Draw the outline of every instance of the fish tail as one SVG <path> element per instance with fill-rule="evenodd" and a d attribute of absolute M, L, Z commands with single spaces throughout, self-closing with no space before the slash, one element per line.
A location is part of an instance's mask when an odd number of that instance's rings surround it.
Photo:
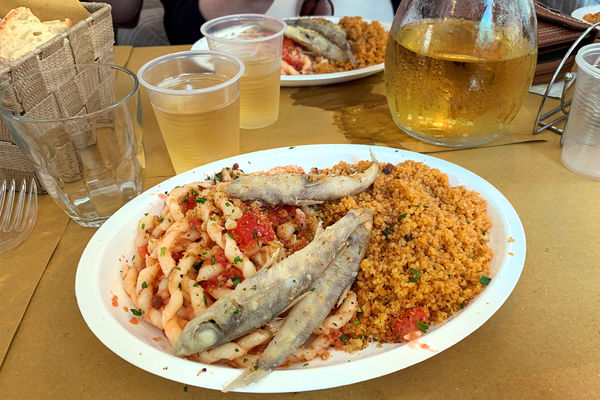
<path fill-rule="evenodd" d="M 231 382 L 226 385 L 222 390 L 222 392 L 228 392 L 240 388 L 245 387 L 250 384 L 256 382 L 260 380 L 272 371 L 265 369 L 258 366 L 258 364 L 255 364 L 248 369 L 247 369 L 240 375 Z"/>

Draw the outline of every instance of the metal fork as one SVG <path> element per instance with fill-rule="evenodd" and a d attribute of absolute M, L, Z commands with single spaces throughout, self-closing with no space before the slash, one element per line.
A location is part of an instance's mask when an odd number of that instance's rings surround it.
<path fill-rule="evenodd" d="M 11 179 L 10 187 L 5 179 L 0 186 L 0 254 L 1 254 L 17 246 L 25 240 L 31 233 L 35 224 L 37 216 L 37 187 L 34 179 L 31 179 L 28 191 L 25 178 L 22 181 L 20 187 L 18 196 L 15 204 L 15 193 L 16 187 L 15 180 Z"/>

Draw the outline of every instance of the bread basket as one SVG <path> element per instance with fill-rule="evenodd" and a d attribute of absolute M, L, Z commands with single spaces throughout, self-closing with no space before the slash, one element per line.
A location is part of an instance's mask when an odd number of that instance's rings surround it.
<path fill-rule="evenodd" d="M 0 66 L 0 90 L 25 75 L 41 71 L 70 65 L 95 63 L 114 64 L 114 34 L 113 30 L 110 5 L 103 3 L 89 3 L 85 2 L 81 4 L 90 12 L 90 16 L 74 25 L 62 34 L 57 36 L 28 53 L 4 66 Z M 23 178 L 29 179 L 36 176 L 33 165 L 21 151 L 10 134 L 2 119 L 0 117 L 0 181 L 4 179 L 12 179 L 19 180 Z M 47 97 L 43 93 L 36 97 L 36 101 L 24 105 L 23 113 L 41 105 Z M 48 115 L 55 115 L 59 110 L 48 110 Z M 44 188 L 39 185 L 38 178 L 38 191 L 45 192 Z M 53 107 L 58 107 L 57 103 L 53 101 Z"/>

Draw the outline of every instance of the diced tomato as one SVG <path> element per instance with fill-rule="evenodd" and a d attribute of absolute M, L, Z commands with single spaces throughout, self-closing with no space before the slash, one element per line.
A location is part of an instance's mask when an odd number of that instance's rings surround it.
<path fill-rule="evenodd" d="M 119 305 L 118 301 L 118 297 L 115 295 L 113 295 L 111 301 L 112 306 L 114 307 L 118 307 Z"/>
<path fill-rule="evenodd" d="M 184 213 L 195 208 L 196 204 L 196 196 L 192 194 L 191 194 L 187 196 L 181 201 L 181 206 Z"/>
<path fill-rule="evenodd" d="M 188 222 L 191 228 L 200 229 L 201 225 L 201 220 L 197 218 L 189 218 Z"/>
<path fill-rule="evenodd" d="M 326 335 L 328 340 L 335 349 L 339 350 L 343 349 L 344 343 L 341 339 L 343 335 L 340 329 L 336 329 L 330 328 L 328 333 Z"/>
<path fill-rule="evenodd" d="M 392 323 L 392 330 L 395 337 L 398 341 L 406 342 L 408 340 L 404 337 L 414 331 L 419 331 L 418 322 L 424 323 L 429 316 L 429 314 L 421 307 L 414 307 L 409 309 Z"/>
<path fill-rule="evenodd" d="M 141 260 L 141 269 L 146 268 L 146 256 L 148 253 L 148 244 L 146 243 L 139 247 L 138 246 L 137 253 Z"/>
<path fill-rule="evenodd" d="M 297 61 L 301 59 L 300 54 L 298 49 L 295 45 L 293 41 L 287 38 L 283 38 L 282 55 L 282 59 L 298 71 L 301 71 L 302 67 Z"/>
<path fill-rule="evenodd" d="M 221 287 L 231 289 L 244 280 L 243 273 L 237 268 L 230 264 L 222 251 L 214 255 L 214 261 L 224 267 L 223 271 L 218 275 L 208 280 L 201 282 L 201 286 L 205 289 Z M 212 256 L 210 262 L 212 264 Z"/>
<path fill-rule="evenodd" d="M 250 253 L 261 243 L 267 243 L 275 238 L 275 234 L 270 220 L 266 213 L 261 212 L 259 209 L 253 208 L 246 212 L 241 218 L 237 220 L 237 227 L 231 232 L 240 250 L 245 253 Z"/>
<path fill-rule="evenodd" d="M 145 259 L 145 257 L 148 253 L 148 245 L 147 243 L 138 247 L 137 251 L 139 256 Z"/>
<path fill-rule="evenodd" d="M 281 205 L 283 206 L 267 207 L 266 206 L 265 211 L 275 228 L 280 225 L 290 221 L 295 218 L 296 212 L 297 207 L 292 205 Z"/>

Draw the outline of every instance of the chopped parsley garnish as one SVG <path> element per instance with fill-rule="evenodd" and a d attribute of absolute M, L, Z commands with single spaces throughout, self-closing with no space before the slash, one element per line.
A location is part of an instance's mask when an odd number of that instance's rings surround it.
<path fill-rule="evenodd" d="M 160 256 L 164 256 L 165 254 L 165 247 L 161 247 L 160 250 Z"/>
<path fill-rule="evenodd" d="M 141 229 L 144 230 L 145 228 L 145 224 L 144 222 L 141 226 Z"/>
<path fill-rule="evenodd" d="M 188 203 L 189 201 L 190 200 L 186 197 L 180 201 L 183 203 Z"/>
<path fill-rule="evenodd" d="M 408 235 L 404 235 L 405 242 L 406 240 L 407 242 L 411 240 L 412 239 L 410 235 L 406 234 Z"/>
<path fill-rule="evenodd" d="M 258 232 L 257 234 L 257 229 L 254 229 L 253 232 L 253 238 L 257 238 Z"/>
<path fill-rule="evenodd" d="M 490 283 L 491 279 L 491 278 L 484 276 L 482 276 L 479 281 L 481 284 L 488 285 Z"/>
<path fill-rule="evenodd" d="M 148 286 L 146 282 L 144 281 L 141 286 L 141 287 L 145 289 L 146 288 L 148 288 Z"/>
<path fill-rule="evenodd" d="M 217 262 L 216 261 L 214 254 L 211 258 L 211 265 L 213 265 Z"/>
<path fill-rule="evenodd" d="M 239 352 L 239 349 L 237 348 L 234 349 L 235 352 Z"/>
<path fill-rule="evenodd" d="M 231 203 L 227 202 L 225 202 L 225 206 L 229 206 L 227 207 L 231 206 Z"/>
<path fill-rule="evenodd" d="M 294 146 L 290 146 L 289 149 L 293 149 L 296 147 Z"/>
<path fill-rule="evenodd" d="M 410 279 L 409 282 L 416 282 L 418 278 L 419 280 L 420 275 L 420 271 L 416 269 L 412 268 L 410 268 L 410 272 L 413 274 L 413 278 Z"/>
<path fill-rule="evenodd" d="M 203 290 L 203 298 L 204 304 L 205 306 L 207 305 L 207 301 L 206 294 Z"/>
<path fill-rule="evenodd" d="M 232 280 L 233 285 L 234 287 L 238 285 L 240 282 L 241 284 L 241 278 L 237 277 L 233 277 Z"/>
<path fill-rule="evenodd" d="M 188 387 L 186 384 L 183 389 L 184 392 L 187 392 L 188 391 Z"/>
<path fill-rule="evenodd" d="M 405 212 L 401 214 L 398 217 L 398 221 L 400 221 L 407 216 L 407 213 Z"/>
<path fill-rule="evenodd" d="M 473 255 L 472 258 L 473 260 L 477 259 L 477 255 Z"/>
<path fill-rule="evenodd" d="M 199 192 L 195 190 L 192 190 L 191 193 L 192 195 L 197 196 L 199 195 Z"/>
<path fill-rule="evenodd" d="M 341 335 L 339 336 L 340 342 L 341 340 L 343 344 L 346 345 L 347 342 L 349 338 L 347 335 Z"/>
<path fill-rule="evenodd" d="M 255 363 L 253 367 L 255 371 L 256 370 L 258 369 L 258 365 L 256 364 Z"/>
<path fill-rule="evenodd" d="M 141 316 L 143 312 L 143 310 L 141 309 L 130 309 L 130 311 L 131 311 L 133 315 L 137 316 Z"/>
<path fill-rule="evenodd" d="M 199 285 L 197 282 L 193 284 L 193 287 L 199 287 Z"/>
<path fill-rule="evenodd" d="M 354 323 L 356 325 L 360 324 L 359 323 L 359 320 L 355 320 Z"/>
<path fill-rule="evenodd" d="M 234 261 L 234 264 L 240 262 L 244 261 L 241 259 L 243 258 L 241 258 L 238 256 L 236 256 L 233 261 Z"/>
<path fill-rule="evenodd" d="M 312 205 L 311 207 L 313 211 L 316 211 L 314 212 L 318 211 L 318 208 L 316 206 Z"/>
<path fill-rule="evenodd" d="M 418 329 L 424 333 L 426 333 L 429 327 L 428 325 L 420 321 L 417 321 L 417 325 Z"/>
<path fill-rule="evenodd" d="M 227 232 L 227 235 L 232 239 L 234 239 L 233 235 L 229 232 Z"/>
<path fill-rule="evenodd" d="M 304 365 L 303 363 L 303 367 L 305 367 L 309 365 L 309 363 L 305 363 Z"/>
<path fill-rule="evenodd" d="M 200 203 L 202 204 L 206 202 L 207 199 L 204 197 L 198 197 L 200 198 L 196 198 L 195 201 L 195 202 Z"/>
<path fill-rule="evenodd" d="M 178 285 L 178 289 L 181 290 L 182 290 L 182 286 L 180 282 Z"/>
<path fill-rule="evenodd" d="M 386 227 L 382 232 L 385 237 L 386 241 L 389 241 L 389 235 L 393 234 L 393 230 L 389 227 Z"/>
<path fill-rule="evenodd" d="M 240 313 L 240 311 L 241 310 L 237 309 L 233 311 L 232 315 L 236 315 Z"/>

